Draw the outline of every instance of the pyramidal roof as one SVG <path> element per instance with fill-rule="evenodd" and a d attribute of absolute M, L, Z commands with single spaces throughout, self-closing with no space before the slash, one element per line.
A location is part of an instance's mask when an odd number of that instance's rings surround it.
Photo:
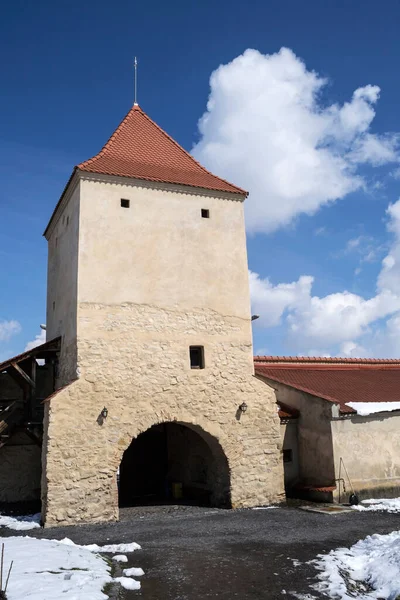
<path fill-rule="evenodd" d="M 212 174 L 203 167 L 185 150 L 155 123 L 138 105 L 134 105 L 102 149 L 96 156 L 79 164 L 77 168 L 82 171 L 103 174 L 141 179 L 150 181 L 183 185 L 238 194 L 247 194 L 243 190 Z"/>
<path fill-rule="evenodd" d="M 85 172 L 125 177 L 162 183 L 182 185 L 214 191 L 233 193 L 243 196 L 248 195 L 246 191 L 213 174 L 203 167 L 185 150 L 153 121 L 138 105 L 134 105 L 98 154 L 76 166 L 55 208 L 44 233 L 46 235 L 72 179 L 76 172 Z"/>

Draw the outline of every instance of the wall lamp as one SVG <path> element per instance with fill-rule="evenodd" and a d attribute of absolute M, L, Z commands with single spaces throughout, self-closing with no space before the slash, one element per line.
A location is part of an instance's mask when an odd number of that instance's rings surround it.
<path fill-rule="evenodd" d="M 243 403 L 239 405 L 239 410 L 243 413 L 245 413 L 247 411 L 248 407 L 246 403 L 244 401 Z"/>
<path fill-rule="evenodd" d="M 255 315 L 257 314 L 251 316 L 251 321 L 253 321 L 259 319 L 259 315 Z"/>
<path fill-rule="evenodd" d="M 101 412 L 101 416 L 105 419 L 107 418 L 108 414 L 108 409 L 105 407 L 104 407 Z"/>

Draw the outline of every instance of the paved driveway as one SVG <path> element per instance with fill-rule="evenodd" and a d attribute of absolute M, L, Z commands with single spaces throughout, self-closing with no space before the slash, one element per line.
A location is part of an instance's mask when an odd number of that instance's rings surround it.
<path fill-rule="evenodd" d="M 136 541 L 142 546 L 142 550 L 129 555 L 129 566 L 141 566 L 146 573 L 142 579 L 142 590 L 137 592 L 120 591 L 117 597 L 123 600 L 141 599 L 152 600 L 202 600 L 210 598 L 224 600 L 287 599 L 311 597 L 322 598 L 310 588 L 315 581 L 315 569 L 305 563 L 319 554 L 341 546 L 348 546 L 372 533 L 387 533 L 400 528 L 400 515 L 383 513 L 350 513 L 331 515 L 318 514 L 287 507 L 268 510 L 250 510 L 228 511 L 210 509 L 160 507 L 145 509 L 126 509 L 122 511 L 120 523 L 115 524 L 28 531 L 29 535 L 57 539 L 67 536 L 77 543 L 83 544 L 94 543 L 102 544 Z M 15 532 L 2 529 L 0 535 L 15 535 Z M 300 561 L 300 566 L 294 566 L 293 560 Z"/>

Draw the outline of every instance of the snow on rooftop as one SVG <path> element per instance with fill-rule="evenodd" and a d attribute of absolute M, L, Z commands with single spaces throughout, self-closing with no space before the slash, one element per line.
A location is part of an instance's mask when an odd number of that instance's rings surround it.
<path fill-rule="evenodd" d="M 359 541 L 350 548 L 340 548 L 332 551 L 326 555 L 320 555 L 313 563 L 319 571 L 319 584 L 315 587 L 330 598 L 341 600 L 366 600 L 377 599 L 394 600 L 400 595 L 400 531 L 396 531 L 386 535 L 375 534 Z"/>
<path fill-rule="evenodd" d="M 400 410 L 400 402 L 347 402 L 346 405 L 350 407 L 356 411 L 358 415 L 362 416 L 366 416 L 382 412 L 390 412 Z"/>

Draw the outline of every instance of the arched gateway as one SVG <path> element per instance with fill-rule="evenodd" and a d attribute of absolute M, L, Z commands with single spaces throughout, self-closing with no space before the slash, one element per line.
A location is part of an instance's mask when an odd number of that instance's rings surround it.
<path fill-rule="evenodd" d="M 230 507 L 230 476 L 228 462 L 222 448 L 216 439 L 200 427 L 191 424 L 178 422 L 165 422 L 151 427 L 134 439 L 123 454 L 119 474 L 119 506 L 127 506 L 180 501 L 184 503 L 224 507 Z"/>

